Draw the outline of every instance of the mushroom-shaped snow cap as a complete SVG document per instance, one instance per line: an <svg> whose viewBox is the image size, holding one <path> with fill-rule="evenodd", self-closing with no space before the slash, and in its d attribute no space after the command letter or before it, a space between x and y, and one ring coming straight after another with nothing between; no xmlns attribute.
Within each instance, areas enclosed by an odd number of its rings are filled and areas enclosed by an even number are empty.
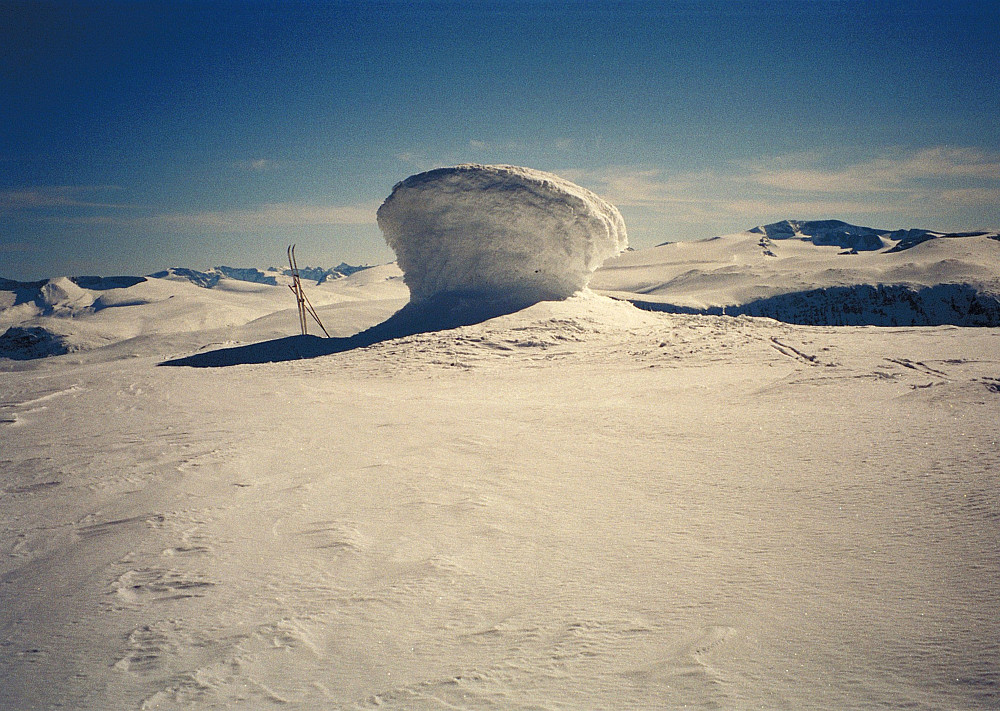
<svg viewBox="0 0 1000 711"><path fill-rule="evenodd" d="M628 245L624 222L618 209L584 188L552 174L516 166L469 165L438 169L414 175L397 184L377 212L378 223L390 247L395 251L414 305L448 293L465 298L499 299L527 304L543 300L565 299L586 286L593 271Z"/></svg>

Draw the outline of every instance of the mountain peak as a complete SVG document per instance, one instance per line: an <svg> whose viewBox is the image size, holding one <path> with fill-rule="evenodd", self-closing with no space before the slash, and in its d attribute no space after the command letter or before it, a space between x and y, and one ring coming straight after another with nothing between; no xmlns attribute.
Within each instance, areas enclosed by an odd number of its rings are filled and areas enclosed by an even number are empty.
<svg viewBox="0 0 1000 711"><path fill-rule="evenodd" d="M756 234L762 234L767 238L776 240L789 239L798 239L809 241L818 246L835 246L840 248L861 251L872 251L879 250L886 246L881 237L890 231L852 225L840 220L829 219L808 221L786 220L752 228L748 232Z"/></svg>

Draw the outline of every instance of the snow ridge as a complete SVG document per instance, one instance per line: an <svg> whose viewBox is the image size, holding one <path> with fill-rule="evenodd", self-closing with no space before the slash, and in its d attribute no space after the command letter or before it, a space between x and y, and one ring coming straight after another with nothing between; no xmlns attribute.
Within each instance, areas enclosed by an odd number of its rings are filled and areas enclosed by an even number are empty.
<svg viewBox="0 0 1000 711"><path fill-rule="evenodd" d="M697 242L667 243L652 250L624 255L610 262L596 276L591 287L651 310L688 314L763 316L790 323L820 325L919 325L1000 326L1000 233L988 231L950 232L926 229L884 230L859 226L836 220L801 221L787 220Z"/></svg>

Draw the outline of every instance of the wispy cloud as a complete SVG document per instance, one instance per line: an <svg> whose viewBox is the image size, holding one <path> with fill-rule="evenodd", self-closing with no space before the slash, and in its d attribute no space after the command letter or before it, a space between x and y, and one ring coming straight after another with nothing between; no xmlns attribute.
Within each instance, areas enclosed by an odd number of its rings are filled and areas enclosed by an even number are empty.
<svg viewBox="0 0 1000 711"><path fill-rule="evenodd" d="M706 170L673 172L654 166L611 166L596 170L566 171L564 176L594 190L619 207L680 224L715 223L734 218L753 221L785 218L848 217L853 215L920 220L955 213L960 209L979 208L985 223L1000 204L1000 156L969 148L934 147L916 151L902 152L835 164L836 157L816 151L773 157Z"/></svg>
<svg viewBox="0 0 1000 711"><path fill-rule="evenodd" d="M719 213L727 215L744 215L760 221L768 221L781 218L814 219L836 217L861 213L898 214L906 209L904 205L896 204L879 204L875 205L871 202L861 200L839 199L800 199L776 197L763 197L759 199L740 199L719 202Z"/></svg>
<svg viewBox="0 0 1000 711"><path fill-rule="evenodd" d="M68 208L128 209L135 206L99 199L105 193L121 191L117 186L40 186L0 192L0 213L28 210L38 210Z"/></svg>
<svg viewBox="0 0 1000 711"><path fill-rule="evenodd" d="M374 225L378 202L343 205L285 202L266 203L245 208L199 211L156 212L148 207L98 199L104 195L121 189L111 186L46 186L0 192L0 215L69 226L91 226L191 231L236 231L295 226L350 225Z"/></svg>
<svg viewBox="0 0 1000 711"><path fill-rule="evenodd" d="M1000 205L1000 188L957 188L959 189L942 190L939 194L940 199L947 203L964 206L973 206Z"/></svg>
<svg viewBox="0 0 1000 711"><path fill-rule="evenodd" d="M880 157L832 168L823 168L807 164L794 167L782 167L788 161L776 160L756 165L753 171L754 180L762 185L794 191L811 192L856 193L911 192L918 181L960 179L1000 180L1000 157L970 148L934 147L895 157Z"/></svg>
<svg viewBox="0 0 1000 711"><path fill-rule="evenodd" d="M235 164L237 168L248 172L259 173L267 172L275 169L279 167L280 163L271 159L261 158L256 159L240 161Z"/></svg>
<svg viewBox="0 0 1000 711"><path fill-rule="evenodd" d="M280 227L338 225L366 225L375 224L375 213L379 204L371 203L352 205L331 205L286 203L270 203L250 208L213 211L165 213L141 219L149 226L189 231L194 230L238 231Z"/></svg>
<svg viewBox="0 0 1000 711"><path fill-rule="evenodd" d="M667 175L663 170L646 166L612 166L604 169L581 171L567 170L559 173L568 179L587 184L606 199L619 206L646 208L656 210L668 210L680 205L711 205L719 201L705 190L706 186L718 185L723 176L705 171Z"/></svg>

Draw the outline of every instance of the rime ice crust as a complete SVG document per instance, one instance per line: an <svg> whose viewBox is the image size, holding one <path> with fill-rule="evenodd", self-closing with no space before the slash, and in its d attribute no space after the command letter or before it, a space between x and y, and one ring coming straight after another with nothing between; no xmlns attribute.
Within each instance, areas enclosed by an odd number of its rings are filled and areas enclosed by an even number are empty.
<svg viewBox="0 0 1000 711"><path fill-rule="evenodd" d="M593 271L627 246L626 228L619 210L591 192L553 174L515 166L469 165L438 169L414 175L397 184L377 212L378 223L388 244L395 252L414 304L445 294L532 302L567 298L586 286Z"/></svg>

